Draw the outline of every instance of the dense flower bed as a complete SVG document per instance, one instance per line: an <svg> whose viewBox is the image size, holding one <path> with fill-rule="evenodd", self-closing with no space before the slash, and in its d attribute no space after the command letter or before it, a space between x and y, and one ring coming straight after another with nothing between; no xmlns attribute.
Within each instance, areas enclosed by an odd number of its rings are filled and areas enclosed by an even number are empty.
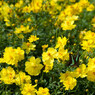
<svg viewBox="0 0 95 95"><path fill-rule="evenodd" d="M0 3L0 95L78 95L95 95L95 0L1 0Z"/></svg>

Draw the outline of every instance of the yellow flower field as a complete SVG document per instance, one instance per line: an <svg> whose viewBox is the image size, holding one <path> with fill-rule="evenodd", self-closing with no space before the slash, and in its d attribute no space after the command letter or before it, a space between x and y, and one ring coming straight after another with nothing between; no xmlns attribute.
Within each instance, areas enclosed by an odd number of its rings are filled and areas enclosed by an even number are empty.
<svg viewBox="0 0 95 95"><path fill-rule="evenodd" d="M0 95L95 95L95 0L1 0L0 3Z"/></svg>

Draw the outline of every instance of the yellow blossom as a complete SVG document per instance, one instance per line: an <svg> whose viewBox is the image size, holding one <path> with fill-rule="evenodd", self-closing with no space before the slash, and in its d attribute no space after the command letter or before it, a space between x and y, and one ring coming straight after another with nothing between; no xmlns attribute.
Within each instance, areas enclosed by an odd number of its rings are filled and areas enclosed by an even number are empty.
<svg viewBox="0 0 95 95"><path fill-rule="evenodd" d="M49 90L48 88L43 88L41 86L37 92L37 95L50 95Z"/></svg>
<svg viewBox="0 0 95 95"><path fill-rule="evenodd" d="M48 60L52 60L57 57L57 50L53 48L48 48L47 52L43 52L42 57L43 62L47 61Z"/></svg>
<svg viewBox="0 0 95 95"><path fill-rule="evenodd" d="M5 51L3 55L3 64L4 62L11 65L17 65L18 62L24 59L24 51L20 49L22 48L19 47L16 49L11 48L13 47L7 47L6 46Z"/></svg>
<svg viewBox="0 0 95 95"><path fill-rule="evenodd" d="M20 71L17 75L16 73L15 80L16 85L18 85L22 86L27 83L31 83L31 77L30 76L25 74L24 72Z"/></svg>
<svg viewBox="0 0 95 95"><path fill-rule="evenodd" d="M0 77L1 75L0 80L2 81L6 84L13 84L15 81L15 72L12 67L6 67L8 68L3 68L0 73Z"/></svg>
<svg viewBox="0 0 95 95"><path fill-rule="evenodd" d="M91 11L95 10L95 6L92 4L91 4L87 7L87 11Z"/></svg>
<svg viewBox="0 0 95 95"><path fill-rule="evenodd" d="M23 33L27 34L25 33L30 33L32 31L30 30L28 24L26 27L22 25L18 28L19 27L16 27L14 33L16 34Z"/></svg>
<svg viewBox="0 0 95 95"><path fill-rule="evenodd" d="M95 48L95 33L91 31L87 31L84 36L83 39L82 44L81 42L82 49L89 51L87 52L91 51L91 49Z"/></svg>
<svg viewBox="0 0 95 95"><path fill-rule="evenodd" d="M89 58L88 63L88 65L87 70L89 71L95 68L95 58Z"/></svg>
<svg viewBox="0 0 95 95"><path fill-rule="evenodd" d="M71 30L75 28L76 26L74 23L74 21L64 21L61 25L62 29L65 30Z"/></svg>
<svg viewBox="0 0 95 95"><path fill-rule="evenodd" d="M51 69L52 71L53 65L53 60L48 60L42 63L45 65L45 69L44 72L48 73Z"/></svg>
<svg viewBox="0 0 95 95"><path fill-rule="evenodd" d="M76 85L77 84L77 80L75 78L68 76L70 77L67 77L65 81L64 80L63 84L65 88L65 90L70 90L68 89L72 90L73 90L73 89Z"/></svg>
<svg viewBox="0 0 95 95"><path fill-rule="evenodd" d="M64 61L69 59L69 54L67 48L66 50L63 48L59 48L58 53L58 59L61 59L64 63Z"/></svg>
<svg viewBox="0 0 95 95"><path fill-rule="evenodd" d="M66 37L60 38L62 37L58 37L57 40L57 42L55 48L59 48L60 47L64 48L64 46L65 46L67 42L67 38Z"/></svg>
<svg viewBox="0 0 95 95"><path fill-rule="evenodd" d="M33 42L38 40L40 39L35 36L37 35L31 35L28 40L30 41L28 42Z"/></svg>
<svg viewBox="0 0 95 95"><path fill-rule="evenodd" d="M35 60L35 57L32 57L29 59L30 60L25 63L25 71L29 73L28 74L35 76L39 75L41 71L41 69L44 67L42 66L44 65L40 64L41 60L40 58L36 58Z"/></svg>
<svg viewBox="0 0 95 95"><path fill-rule="evenodd" d="M48 46L48 43L47 45L42 45L43 52Z"/></svg>
<svg viewBox="0 0 95 95"><path fill-rule="evenodd" d="M44 0L32 0L31 5L31 10L35 13L39 12L40 11L42 6L42 1Z"/></svg>
<svg viewBox="0 0 95 95"><path fill-rule="evenodd" d="M73 72L74 77L78 78L79 77L83 78L87 76L87 69L85 64L80 64L82 65L78 65L80 66L74 70L76 71Z"/></svg>
<svg viewBox="0 0 95 95"><path fill-rule="evenodd" d="M23 7L23 8L22 12L25 13L30 13L31 11L31 6L27 6Z"/></svg>
<svg viewBox="0 0 95 95"><path fill-rule="evenodd" d="M21 94L24 95L36 95L35 91L36 92L35 86L34 86L31 84L25 84L24 88L22 88Z"/></svg>
<svg viewBox="0 0 95 95"><path fill-rule="evenodd" d="M93 70L88 71L87 75L87 79L90 81L95 82L95 68L91 69Z"/></svg>
<svg viewBox="0 0 95 95"><path fill-rule="evenodd" d="M24 42L23 41L22 48L22 49L26 50L26 52L28 55L31 50L35 50L36 45L35 45L32 43L26 42L28 43Z"/></svg>

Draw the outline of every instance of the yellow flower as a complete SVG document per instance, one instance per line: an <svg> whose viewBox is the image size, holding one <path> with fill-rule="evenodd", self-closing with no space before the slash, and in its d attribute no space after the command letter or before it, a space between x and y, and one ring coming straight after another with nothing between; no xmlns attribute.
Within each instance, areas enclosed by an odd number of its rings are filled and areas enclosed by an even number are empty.
<svg viewBox="0 0 95 95"><path fill-rule="evenodd" d="M84 31L81 31L79 35L79 37L82 41L85 33L86 33L85 29Z"/></svg>
<svg viewBox="0 0 95 95"><path fill-rule="evenodd" d="M87 79L90 81L95 82L95 68L91 69L93 70L88 71L87 75Z"/></svg>
<svg viewBox="0 0 95 95"><path fill-rule="evenodd" d="M37 95L50 95L49 90L48 88L43 88L41 86L37 92Z"/></svg>
<svg viewBox="0 0 95 95"><path fill-rule="evenodd" d="M48 60L55 60L53 59L57 57L57 50L53 48L48 48L47 52L43 52L42 57L43 62L47 61Z"/></svg>
<svg viewBox="0 0 95 95"><path fill-rule="evenodd" d="M59 48L58 53L58 59L61 59L64 63L64 61L69 59L69 54L67 48L65 51L64 48Z"/></svg>
<svg viewBox="0 0 95 95"><path fill-rule="evenodd" d="M91 49L95 48L95 42L93 40L89 40L87 41L82 41L82 45L81 43L82 49L83 49L89 52L90 50L91 52Z"/></svg>
<svg viewBox="0 0 95 95"><path fill-rule="evenodd" d="M18 0L20 1L16 3L15 6L15 7L20 8L23 4L23 0Z"/></svg>
<svg viewBox="0 0 95 95"><path fill-rule="evenodd" d="M68 16L64 19L67 21L74 21L78 20L78 16L74 15L70 16Z"/></svg>
<svg viewBox="0 0 95 95"><path fill-rule="evenodd" d="M47 45L42 45L43 51L48 47L48 43Z"/></svg>
<svg viewBox="0 0 95 95"><path fill-rule="evenodd" d="M18 85L22 86L27 83L31 83L31 77L30 76L25 74L24 72L20 71L17 75L16 73L15 80L16 85Z"/></svg>
<svg viewBox="0 0 95 95"><path fill-rule="evenodd" d="M60 38L62 37L58 37L57 40L57 42L55 48L59 48L60 47L64 48L64 46L65 46L67 42L67 38L66 37Z"/></svg>
<svg viewBox="0 0 95 95"><path fill-rule="evenodd" d="M3 57L5 62L8 64L14 65L15 64L19 61L16 60L17 55L15 55L15 50L11 47L6 47L5 49L4 56L5 57Z"/></svg>
<svg viewBox="0 0 95 95"><path fill-rule="evenodd" d="M24 52L19 46L16 50L15 48L15 52L17 55L17 60L20 61L24 59Z"/></svg>
<svg viewBox="0 0 95 95"><path fill-rule="evenodd" d="M36 93L36 89L33 87L36 87L31 84L25 84L24 88L22 88L21 94L24 95L36 95L35 91Z"/></svg>
<svg viewBox="0 0 95 95"><path fill-rule="evenodd" d="M85 35L83 39L88 40L95 40L95 33L91 31L87 31L85 34Z"/></svg>
<svg viewBox="0 0 95 95"><path fill-rule="evenodd" d="M3 57L3 64L4 62L11 65L17 65L18 62L24 59L24 51L20 49L22 48L19 47L16 49L11 48L13 47L6 47L5 50Z"/></svg>
<svg viewBox="0 0 95 95"><path fill-rule="evenodd" d="M48 60L42 63L45 65L45 69L44 72L48 73L51 69L52 71L53 65L53 60Z"/></svg>
<svg viewBox="0 0 95 95"><path fill-rule="evenodd" d="M31 11L31 6L27 6L23 7L23 8L22 12L25 13L30 13Z"/></svg>
<svg viewBox="0 0 95 95"><path fill-rule="evenodd" d="M4 4L0 7L0 14L2 17L3 19L4 17L5 22L8 22L9 21L8 17L9 19L12 15L12 8L10 8L10 7L7 3L3 2L5 3L1 2ZM6 20L5 21L5 19L6 19Z"/></svg>
<svg viewBox="0 0 95 95"><path fill-rule="evenodd" d="M35 35L31 35L28 40L30 41L28 42L33 42L38 40L40 39L35 36Z"/></svg>
<svg viewBox="0 0 95 95"><path fill-rule="evenodd" d="M39 12L40 11L42 6L42 1L44 0L32 0L31 5L31 10L35 13Z"/></svg>
<svg viewBox="0 0 95 95"><path fill-rule="evenodd" d="M40 64L41 60L40 58L36 58L35 60L35 57L32 57L29 59L30 60L25 63L25 71L29 73L28 74L35 76L39 75L41 71L41 69L44 67L42 66L44 65Z"/></svg>
<svg viewBox="0 0 95 95"><path fill-rule="evenodd" d="M80 0L79 5L83 8L87 8L89 5L89 1L87 0Z"/></svg>
<svg viewBox="0 0 95 95"><path fill-rule="evenodd" d="M58 21L64 21L65 19L66 14L65 13L64 11L61 11L58 17ZM56 24L57 26L57 23Z"/></svg>
<svg viewBox="0 0 95 95"><path fill-rule="evenodd" d="M75 28L76 26L74 23L74 21L64 21L61 25L62 29L65 30L71 30Z"/></svg>
<svg viewBox="0 0 95 95"><path fill-rule="evenodd" d="M91 31L87 31L85 34L85 36L83 38L82 45L81 43L82 49L89 51L88 52L92 50L94 47L95 49L95 33Z"/></svg>
<svg viewBox="0 0 95 95"><path fill-rule="evenodd" d="M73 72L67 71L65 72L67 73L61 73L60 76L59 80L60 78L60 82L62 82L65 88L65 90L67 90L71 89L71 90L75 87L77 82L75 78L73 78Z"/></svg>
<svg viewBox="0 0 95 95"><path fill-rule="evenodd" d="M28 55L31 50L35 50L36 45L35 45L32 43L26 42L28 43L24 42L23 41L22 48L22 49L26 50L26 52Z"/></svg>
<svg viewBox="0 0 95 95"><path fill-rule="evenodd" d="M81 64L81 66L80 64L78 68L75 68L77 69L73 72L74 76L74 77L78 78L79 77L83 78L87 76L87 69L85 64Z"/></svg>
<svg viewBox="0 0 95 95"><path fill-rule="evenodd" d="M0 73L0 77L1 75L0 80L2 81L6 84L13 84L15 81L15 72L12 67L6 67L8 68L3 68Z"/></svg>
<svg viewBox="0 0 95 95"><path fill-rule="evenodd" d="M59 77L60 81L60 82L64 82L68 76L72 76L71 72L70 71L66 71L66 73L60 73L60 79Z"/></svg>
<svg viewBox="0 0 95 95"><path fill-rule="evenodd" d="M70 76L68 76L64 82L63 83L63 84L65 88L65 90L69 90L69 89L73 90L73 89L76 85L77 84L77 80L74 78Z"/></svg>
<svg viewBox="0 0 95 95"><path fill-rule="evenodd" d="M26 26L26 27L22 25L18 28L16 26L14 33L16 34L23 33L27 34L25 33L30 33L31 31L29 28L29 26Z"/></svg>
<svg viewBox="0 0 95 95"><path fill-rule="evenodd" d="M35 81L36 85L38 82L37 78Z"/></svg>
<svg viewBox="0 0 95 95"><path fill-rule="evenodd" d="M95 10L95 6L92 4L91 4L87 7L87 11L91 11Z"/></svg>
<svg viewBox="0 0 95 95"><path fill-rule="evenodd" d="M95 58L89 58L88 63L88 65L87 70L89 71L95 68Z"/></svg>

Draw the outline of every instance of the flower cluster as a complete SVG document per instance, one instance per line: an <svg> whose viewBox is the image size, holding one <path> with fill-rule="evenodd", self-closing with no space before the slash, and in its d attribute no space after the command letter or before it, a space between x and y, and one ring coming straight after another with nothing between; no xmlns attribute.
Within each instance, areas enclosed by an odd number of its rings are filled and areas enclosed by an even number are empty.
<svg viewBox="0 0 95 95"><path fill-rule="evenodd" d="M82 49L89 51L91 51L91 49L95 48L95 33L91 31L87 31L84 36L83 39L81 46L82 46Z"/></svg>
<svg viewBox="0 0 95 95"><path fill-rule="evenodd" d="M16 49L11 48L13 47L7 47L6 46L5 51L3 55L3 58L0 58L1 61L2 59L1 63L6 63L10 65L17 65L19 61L23 60L24 58L24 51L19 47Z"/></svg>
<svg viewBox="0 0 95 95"><path fill-rule="evenodd" d="M64 38L58 37L58 40L57 42L55 48L49 47L48 50L46 52L44 51L42 55L43 64L45 65L45 69L44 72L49 72L49 70L52 70L53 67L54 59L58 59L58 61L62 60L64 62L64 61L69 59L69 53L68 53L68 50L66 50L64 48L67 42L67 40L65 36ZM57 51L57 49L59 50ZM59 48L59 49L58 49Z"/></svg>

